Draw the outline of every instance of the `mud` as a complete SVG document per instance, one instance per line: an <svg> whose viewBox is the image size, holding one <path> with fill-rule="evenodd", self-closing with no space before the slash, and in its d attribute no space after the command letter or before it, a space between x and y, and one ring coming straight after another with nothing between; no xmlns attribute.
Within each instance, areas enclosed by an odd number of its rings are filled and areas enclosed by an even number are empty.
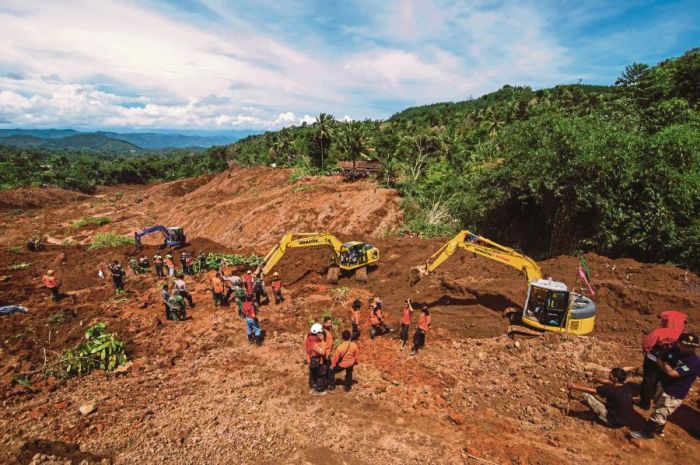
<svg viewBox="0 0 700 465"><path fill-rule="evenodd" d="M672 419L665 438L639 445L628 442L623 433L597 425L580 402L568 399L564 387L570 381L585 382L586 375L603 375L610 366L639 366L641 335L658 324L657 314L667 309L687 312L691 331L700 332L700 278L676 267L586 255L592 271L598 314L595 332L585 337L549 334L534 339L504 336L503 310L523 303L527 282L516 270L460 252L413 288L408 283L410 267L421 264L441 242L386 234L401 224L397 193L380 189L367 180L352 185L331 177L288 184L289 172L256 168L155 186L102 188L95 196L67 198L48 208L18 207L0 213L0 305L19 303L29 308L29 314L0 317L0 456L0 463L47 463L86 460L90 463L173 463L450 464L477 463L470 456L501 464L618 463L689 463L700 451L698 440L700 418L697 386ZM324 280L330 252L323 250L291 250L276 267L283 277L287 299L282 306L264 305L259 316L268 338L262 348L247 346L244 327L232 307L214 308L205 275L186 279L197 305L187 322L165 321L157 287L164 282L151 275L128 278L125 295L115 296L110 282L97 277L97 268L116 258L123 261L137 252L131 246L90 252L83 246L51 245L39 254L15 249L37 227L60 242L71 236L87 243L100 230L127 233L154 222L185 227L191 244L186 250L264 254L286 227L299 232L327 228L345 239L365 239L381 249L381 262L369 272L369 284L359 285L351 274L332 286ZM414 357L401 350L396 331L371 341L365 305L360 343L361 359L353 391L319 398L308 395L302 344L309 322L327 311L341 321L337 331L347 326L350 302L356 297L365 302L377 295L383 299L387 322L398 328L404 298L429 305L434 321L425 350ZM41 368L63 350L78 344L87 325L102 320L126 342L133 365L125 375L95 372L83 378L64 381L42 377ZM572 284L577 263L576 257L559 257L542 263L545 273ZM39 282L46 268L56 269L65 297L53 304ZM75 232L69 224L87 215L113 218L109 225ZM94 398L98 411L85 417L77 411L80 405ZM20 373L29 376L31 387L11 382ZM151 257L160 241L154 236L144 252ZM30 262L28 270L8 270L7 265ZM323 214L337 211L349 224ZM638 410L635 426L642 425L644 412ZM635 389L641 379L635 375L630 380ZM338 288L348 288L340 299Z"/></svg>

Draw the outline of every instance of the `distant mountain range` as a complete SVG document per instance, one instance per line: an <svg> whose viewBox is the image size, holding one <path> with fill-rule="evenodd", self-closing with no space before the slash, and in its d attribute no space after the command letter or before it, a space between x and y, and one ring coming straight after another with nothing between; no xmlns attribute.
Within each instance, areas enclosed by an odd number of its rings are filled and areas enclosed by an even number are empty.
<svg viewBox="0 0 700 465"><path fill-rule="evenodd" d="M172 133L171 131L163 132L144 132L122 133L102 131L88 132L82 132L71 129L0 129L0 145L9 145L21 148L39 148L51 150L66 150L85 151L115 154L133 154L144 151L172 148L204 148L216 145L225 145L258 132L249 130L219 132L215 132L205 135Z"/></svg>

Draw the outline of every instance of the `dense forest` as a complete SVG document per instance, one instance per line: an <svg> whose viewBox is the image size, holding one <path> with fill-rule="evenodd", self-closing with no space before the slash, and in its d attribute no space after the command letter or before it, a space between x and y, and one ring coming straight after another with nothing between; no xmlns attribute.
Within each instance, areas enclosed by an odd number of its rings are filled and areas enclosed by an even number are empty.
<svg viewBox="0 0 700 465"><path fill-rule="evenodd" d="M547 89L508 86L480 98L454 103L440 103L407 109L384 121L337 121L329 114L320 114L314 123L251 136L225 147L216 147L203 151L175 150L168 153L113 157L0 146L0 186L6 188L21 185L52 185L88 191L96 184L141 183L173 179L224 170L229 164L294 167L294 176L330 173L338 160L372 159L382 161L381 183L403 193L408 230L425 235L442 235L466 227L540 258L562 253L593 251L613 257L628 256L644 261L673 263L700 270L700 49L695 49L653 66L636 63L627 66L613 86L562 85Z"/></svg>
<svg viewBox="0 0 700 465"><path fill-rule="evenodd" d="M465 226L501 242L521 248L538 257L592 250L612 257L629 256L645 261L678 263L696 270L700 269L700 49L694 49L677 58L666 60L654 66L635 63L627 66L613 86L560 85L547 90L508 86L480 98L456 103L441 103L408 109L384 121L341 122L321 113L315 123L245 138L225 149L242 165L272 164L295 167L299 173L317 173L331 169L336 160L373 158L383 163L382 184L399 189L404 195L408 229L425 235L446 234Z"/></svg>

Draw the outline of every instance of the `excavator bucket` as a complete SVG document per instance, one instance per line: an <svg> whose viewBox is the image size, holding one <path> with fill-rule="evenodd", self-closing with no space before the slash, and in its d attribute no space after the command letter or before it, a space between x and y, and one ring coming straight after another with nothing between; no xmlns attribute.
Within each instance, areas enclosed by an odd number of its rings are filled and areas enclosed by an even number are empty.
<svg viewBox="0 0 700 465"><path fill-rule="evenodd" d="M358 282L365 283L368 281L367 270L366 266L361 268L358 268L355 272L355 277Z"/></svg>
<svg viewBox="0 0 700 465"><path fill-rule="evenodd" d="M424 265L423 266L419 266L411 268L410 272L409 285L413 286L428 274L426 269Z"/></svg>
<svg viewBox="0 0 700 465"><path fill-rule="evenodd" d="M335 266L333 266L328 269L327 275L327 279L330 283L335 284L337 284L339 278L340 268Z"/></svg>

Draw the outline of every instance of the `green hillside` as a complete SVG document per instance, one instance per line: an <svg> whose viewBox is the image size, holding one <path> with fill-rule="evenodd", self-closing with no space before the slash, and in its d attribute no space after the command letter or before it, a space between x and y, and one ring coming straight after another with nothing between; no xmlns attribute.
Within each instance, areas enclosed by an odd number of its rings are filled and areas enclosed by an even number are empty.
<svg viewBox="0 0 700 465"><path fill-rule="evenodd" d="M700 270L700 50L694 48L683 55L652 66L633 64L624 69L614 86L563 85L541 90L507 86L495 92L473 100L408 108L385 121L337 122L329 115L320 115L316 123L242 139L228 148L239 163L293 166L300 173L314 173L332 168L336 160L370 157L382 161L381 182L403 192L409 229L424 234L445 234L466 227L539 257L593 250L610 256L629 256L645 261L672 262Z"/></svg>
<svg viewBox="0 0 700 465"><path fill-rule="evenodd" d="M38 148L48 150L57 150L96 153L111 155L133 154L141 151L141 148L129 142L113 138L98 134L90 134L76 134L64 137L56 138L44 138L28 135L14 135L0 139L0 145L9 145L19 148Z"/></svg>

